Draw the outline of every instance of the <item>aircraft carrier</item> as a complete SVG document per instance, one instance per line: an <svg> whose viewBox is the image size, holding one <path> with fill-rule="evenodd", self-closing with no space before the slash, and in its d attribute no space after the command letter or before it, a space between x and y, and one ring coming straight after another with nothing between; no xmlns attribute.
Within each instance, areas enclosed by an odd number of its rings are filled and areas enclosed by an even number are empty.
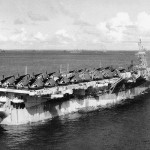
<svg viewBox="0 0 150 150"><path fill-rule="evenodd" d="M125 68L122 67L116 68L112 66L97 68L88 69L88 68L63 72L57 71L59 72L47 73L48 72L30 75L29 74L14 76L14 75L7 77L3 76L0 82L0 124L15 125L24 124L41 121L52 118L58 116L65 115L70 113L88 111L103 108L110 107L122 103L126 100L132 100L137 97L141 95L145 94L149 92L150 84L150 72L147 64L146 57L146 53L142 46L141 39L138 43L139 47L139 51L136 56L139 64L134 64L131 60L131 64Z"/></svg>

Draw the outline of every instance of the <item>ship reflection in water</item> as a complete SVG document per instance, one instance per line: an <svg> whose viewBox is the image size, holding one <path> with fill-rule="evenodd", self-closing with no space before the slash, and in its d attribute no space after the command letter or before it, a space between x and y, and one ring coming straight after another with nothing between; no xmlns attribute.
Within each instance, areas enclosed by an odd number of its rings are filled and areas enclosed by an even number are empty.
<svg viewBox="0 0 150 150"><path fill-rule="evenodd" d="M30 125L8 126L1 125L0 130L0 144L2 149L38 149L51 149L88 150L108 149L112 150L121 149L134 149L138 150L145 149L149 149L150 145L150 94L145 95L147 96L142 96L136 100L131 102L127 101L127 103L123 105L119 105L110 109L100 109L96 111L83 113L75 113L60 117L57 117L51 120L43 122L35 123Z"/></svg>

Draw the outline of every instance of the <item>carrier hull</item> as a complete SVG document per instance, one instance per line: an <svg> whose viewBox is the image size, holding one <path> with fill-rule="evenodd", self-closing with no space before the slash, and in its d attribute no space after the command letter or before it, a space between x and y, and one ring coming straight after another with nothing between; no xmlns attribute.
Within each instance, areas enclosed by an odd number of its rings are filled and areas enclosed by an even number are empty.
<svg viewBox="0 0 150 150"><path fill-rule="evenodd" d="M129 89L126 90L121 92L115 93L107 93L99 95L95 97L89 96L85 97L85 96L80 99L78 98L70 98L69 100L59 101L48 101L47 99L40 97L27 97L31 100L27 100L25 104L26 107L22 108L18 108L10 107L5 108L5 111L0 111L1 124L14 125L25 124L33 122L43 121L44 120L53 118L57 116L60 116L65 115L70 113L86 111L94 110L102 108L105 108L117 105L118 104L123 103L124 100L131 99L129 100L134 99L134 98L143 94L149 90L149 86L146 82L141 85L137 87ZM27 102L31 101L30 102L30 103Z"/></svg>

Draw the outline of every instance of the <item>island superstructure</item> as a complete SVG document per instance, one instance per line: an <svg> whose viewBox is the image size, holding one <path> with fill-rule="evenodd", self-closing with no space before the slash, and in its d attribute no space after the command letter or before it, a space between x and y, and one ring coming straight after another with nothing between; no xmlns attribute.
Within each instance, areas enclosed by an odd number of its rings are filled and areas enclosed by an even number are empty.
<svg viewBox="0 0 150 150"><path fill-rule="evenodd" d="M142 94L147 92L149 89L149 69L147 65L146 57L146 53L143 48L140 39L139 43L139 51L137 54L138 64L133 64L133 62L126 68L116 68L112 66L91 69L84 69L76 70L65 72L42 73L31 75L27 74L20 76L19 74L17 77L13 76L5 77L4 76L0 82L0 120L1 124L6 124L10 125L13 124L17 125L40 121L62 115L79 111L91 110L113 106L127 99L132 99Z"/></svg>

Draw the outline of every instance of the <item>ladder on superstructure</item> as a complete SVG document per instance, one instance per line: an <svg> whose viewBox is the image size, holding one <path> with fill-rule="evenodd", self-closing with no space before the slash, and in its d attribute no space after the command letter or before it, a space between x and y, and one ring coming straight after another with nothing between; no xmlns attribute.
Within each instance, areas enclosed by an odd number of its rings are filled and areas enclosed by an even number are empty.
<svg viewBox="0 0 150 150"><path fill-rule="evenodd" d="M115 88L119 82L120 82L124 79L120 78L111 86L110 91L110 93L113 93Z"/></svg>

